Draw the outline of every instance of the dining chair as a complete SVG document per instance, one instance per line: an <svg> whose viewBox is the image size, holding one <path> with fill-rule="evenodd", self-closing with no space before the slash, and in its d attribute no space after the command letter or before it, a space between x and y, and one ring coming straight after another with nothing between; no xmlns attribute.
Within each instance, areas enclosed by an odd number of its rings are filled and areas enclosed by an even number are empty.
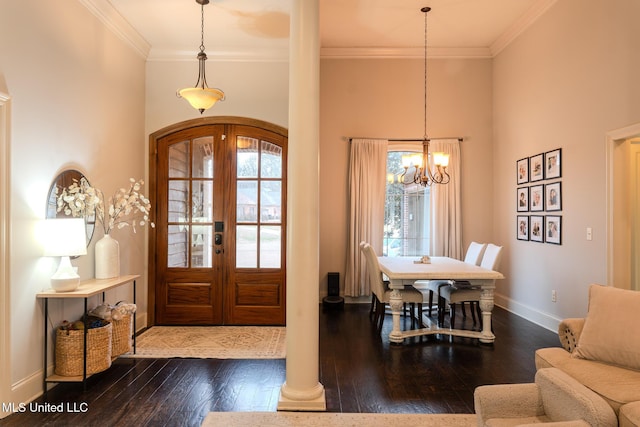
<svg viewBox="0 0 640 427"><path fill-rule="evenodd" d="M440 290L438 303L439 307L439 316L438 323L442 324L446 307L449 306L450 320L450 327L454 329L455 323L455 312L456 304L468 302L474 305L470 308L474 325L476 322L476 318L475 314L476 312L481 323L482 316L479 304L481 293L480 286L473 285L470 281L456 281L449 285L441 288ZM497 270L500 264L503 247L492 244L487 244L480 266L480 267L491 270Z"/></svg>
<svg viewBox="0 0 640 427"><path fill-rule="evenodd" d="M419 290L424 292L428 292L428 302L427 315L431 316L434 298L434 295L437 303L439 300L439 292L442 287L447 286L451 284L451 280L421 280L414 283L414 287ZM464 260L464 262L475 265L479 265L481 263L487 244L472 241L467 249ZM464 310L464 305L462 305L463 314L466 318L466 314ZM438 318L440 318L440 313L438 312Z"/></svg>
<svg viewBox="0 0 640 427"><path fill-rule="evenodd" d="M374 320L378 331L382 330L385 314L385 307L390 301L390 297L392 290L384 283L376 254L373 248L367 242L362 246L362 250L365 256L367 267L367 271L369 275L372 295L375 299ZM417 304L418 318L418 326L420 326L422 321L422 308L423 296L421 292L411 286L405 286L402 291L403 303L410 303L414 308ZM411 310L412 314L412 327L415 321L414 310Z"/></svg>

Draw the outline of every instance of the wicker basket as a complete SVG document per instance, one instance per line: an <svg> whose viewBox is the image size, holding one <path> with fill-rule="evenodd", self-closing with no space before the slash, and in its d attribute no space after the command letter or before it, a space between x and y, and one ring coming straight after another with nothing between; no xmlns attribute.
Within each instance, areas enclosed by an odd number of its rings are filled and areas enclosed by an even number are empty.
<svg viewBox="0 0 640 427"><path fill-rule="evenodd" d="M132 351L132 329L131 331L132 318L132 314L124 314L120 320L112 320L112 348L111 355L113 359L118 356Z"/></svg>
<svg viewBox="0 0 640 427"><path fill-rule="evenodd" d="M56 333L55 358L55 374L63 376L83 376L84 349L84 330L70 330L70 331L58 329ZM111 366L112 326L110 323L102 327L87 329L87 346L86 363L87 375L103 371Z"/></svg>

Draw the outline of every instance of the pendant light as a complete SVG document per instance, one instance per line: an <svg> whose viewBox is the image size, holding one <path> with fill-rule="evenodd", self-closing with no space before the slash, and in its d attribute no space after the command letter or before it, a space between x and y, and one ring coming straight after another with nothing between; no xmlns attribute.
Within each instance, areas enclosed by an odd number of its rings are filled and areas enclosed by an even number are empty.
<svg viewBox="0 0 640 427"><path fill-rule="evenodd" d="M403 156L402 161L404 172L401 176L401 180L406 184L420 184L425 187L434 184L447 184L450 180L450 176L447 171L449 156L441 152L436 152L430 153L429 148L429 140L427 132L427 15L431 8L429 7L420 8L424 15L425 22L424 27L424 124L423 147L423 153ZM413 177L406 176L408 169L413 167L414 171Z"/></svg>
<svg viewBox="0 0 640 427"><path fill-rule="evenodd" d="M211 108L216 102L225 100L225 95L222 90L215 88L209 88L207 85L205 71L205 63L207 56L205 52L204 39L204 5L208 4L210 0L195 0L201 7L201 39L200 50L197 56L199 67L198 78L194 87L186 88L182 89L177 92L177 96L186 99L192 107L198 110L202 114L206 109Z"/></svg>

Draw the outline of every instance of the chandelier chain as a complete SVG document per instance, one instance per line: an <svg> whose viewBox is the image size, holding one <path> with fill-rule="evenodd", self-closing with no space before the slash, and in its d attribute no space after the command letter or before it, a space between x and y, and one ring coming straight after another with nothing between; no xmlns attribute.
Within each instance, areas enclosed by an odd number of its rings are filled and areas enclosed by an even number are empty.
<svg viewBox="0 0 640 427"><path fill-rule="evenodd" d="M427 8L423 9L425 22L424 29L424 133L423 137L426 142L428 140L427 127L427 20L427 14L430 9Z"/></svg>
<svg viewBox="0 0 640 427"><path fill-rule="evenodd" d="M204 52L205 51L204 40L204 3L202 3L201 6L201 39L200 52Z"/></svg>

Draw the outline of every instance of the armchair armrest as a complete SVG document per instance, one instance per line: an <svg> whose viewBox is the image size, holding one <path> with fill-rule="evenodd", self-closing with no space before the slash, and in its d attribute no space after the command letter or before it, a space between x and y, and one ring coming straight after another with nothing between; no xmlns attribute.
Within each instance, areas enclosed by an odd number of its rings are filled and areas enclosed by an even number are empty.
<svg viewBox="0 0 640 427"><path fill-rule="evenodd" d="M583 329L585 320L584 318L568 318L561 321L558 328L558 334L562 347L566 350L571 353L575 350L581 333Z"/></svg>
<svg viewBox="0 0 640 427"><path fill-rule="evenodd" d="M476 388L474 394L474 405L478 420L478 425L484 426L489 419L535 417L544 415L545 411L538 387L535 383L526 383L524 384L505 384L481 386Z"/></svg>

